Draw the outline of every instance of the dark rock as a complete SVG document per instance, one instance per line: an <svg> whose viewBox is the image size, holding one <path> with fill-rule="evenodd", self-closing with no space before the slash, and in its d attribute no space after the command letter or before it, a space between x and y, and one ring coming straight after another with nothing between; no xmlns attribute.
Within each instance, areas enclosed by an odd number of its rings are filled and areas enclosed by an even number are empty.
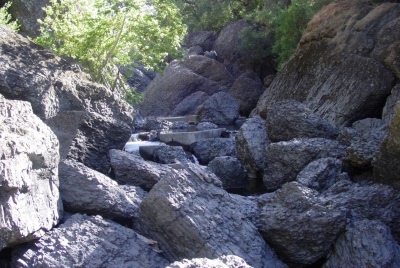
<svg viewBox="0 0 400 268"><path fill-rule="evenodd" d="M185 39L185 46L188 47L200 46L204 51L208 51L211 50L217 37L217 33L213 31L195 31L190 33L189 33L187 37Z"/></svg>
<svg viewBox="0 0 400 268"><path fill-rule="evenodd" d="M363 1L339 1L331 4L320 11L308 25L305 31L295 54L286 64L260 99L254 113L265 117L271 106L278 101L289 99L294 99L307 105L311 111L338 126L348 126L354 122L363 118L380 116L386 97L389 95L395 81L395 77L400 78L396 58L400 47L398 43L400 36L400 4L386 3L373 8Z"/></svg>
<svg viewBox="0 0 400 268"><path fill-rule="evenodd" d="M358 131L362 134L366 134L369 133L374 130L382 127L383 126L383 122L381 119L375 118L367 118L355 122L352 124L352 128Z"/></svg>
<svg viewBox="0 0 400 268"><path fill-rule="evenodd" d="M150 83L145 92L143 102L139 105L144 115L149 116L169 116L179 103L186 98L196 92L202 91L209 95L222 91L227 91L227 88L216 82L195 73L191 70L187 68L181 63L177 61L172 61L165 70L163 75L158 76Z"/></svg>
<svg viewBox="0 0 400 268"><path fill-rule="evenodd" d="M179 116L190 115L195 114L198 108L209 96L207 93L201 91L197 91L184 99L175 107L172 113L173 116Z"/></svg>
<svg viewBox="0 0 400 268"><path fill-rule="evenodd" d="M318 193L296 182L286 183L279 191L261 196L259 201L262 206L257 225L261 233L266 240L268 244L272 246L282 260L292 264L293 267L299 267L303 265L310 265L314 263L327 255L339 234L344 230L346 222L345 212L339 208L334 208L322 205L318 198Z"/></svg>
<svg viewBox="0 0 400 268"><path fill-rule="evenodd" d="M233 80L234 80L232 76L224 66L223 64L211 58L199 55L190 55L184 60L183 65L195 73L207 78L229 88L233 84Z"/></svg>
<svg viewBox="0 0 400 268"><path fill-rule="evenodd" d="M85 267L89 268L102 267L127 267L159 268L167 266L168 262L160 255L155 241L145 238L132 230L98 216L94 216L90 217L85 215L75 214L70 217L65 223L47 233L44 237L30 244L18 247L13 253L13 267Z"/></svg>
<svg viewBox="0 0 400 268"><path fill-rule="evenodd" d="M213 138L209 139L206 139L198 141L190 145L191 152L197 157L200 164L206 165L216 157L221 156L236 156L236 144L234 139L224 138Z"/></svg>
<svg viewBox="0 0 400 268"><path fill-rule="evenodd" d="M240 257L253 267L286 267L276 257L271 249L267 246L255 227L238 209L241 205L235 202L230 195L220 188L221 183L212 173L208 173L200 166L190 164L175 172L175 176L168 178L162 178L149 193L141 205L138 227L145 234L159 242L161 248L170 261L180 260L184 258L196 258L200 256L211 259L226 255L234 255Z"/></svg>
<svg viewBox="0 0 400 268"><path fill-rule="evenodd" d="M303 104L293 100L286 100L275 103L271 106L268 112L266 120L268 135L272 142L283 141L288 141L297 138L321 138L334 139L338 136L339 132L337 128L326 120L324 120L314 113Z"/></svg>
<svg viewBox="0 0 400 268"><path fill-rule="evenodd" d="M136 66L130 66L122 67L120 68L120 72L126 77L126 81L129 86L130 87L134 89L138 93L143 93L147 86L151 83L152 80L153 79L146 75L149 71L145 72L143 65L142 65L138 63L137 64ZM155 76L150 76L153 77Z"/></svg>
<svg viewBox="0 0 400 268"><path fill-rule="evenodd" d="M199 46L194 46L189 48L187 56L184 56L184 58L187 58L188 56L195 55L202 55L204 54L204 50Z"/></svg>
<svg viewBox="0 0 400 268"><path fill-rule="evenodd" d="M0 226L0 252L3 248L35 239L43 235L45 231L50 229L57 224L62 215L62 204L58 189L59 183L57 172L59 159L58 144L57 138L48 126L43 123L32 111L31 105L27 102L7 100L0 93L0 203L1 217Z"/></svg>
<svg viewBox="0 0 400 268"><path fill-rule="evenodd" d="M398 84L392 89L391 94L388 98L387 98L385 106L382 113L382 119L386 125L389 125L393 118L395 112L395 108L396 102L400 101L400 84Z"/></svg>
<svg viewBox="0 0 400 268"><path fill-rule="evenodd" d="M337 141L346 146L350 146L355 140L359 140L362 136L362 134L358 131L354 129L349 127L346 127L341 129L339 134L337 138Z"/></svg>
<svg viewBox="0 0 400 268"><path fill-rule="evenodd" d="M187 156L187 154L183 149L181 146L170 146L166 145L168 146L161 146L153 151L153 158L155 162L163 164L171 164L179 162L183 163L190 162L190 160Z"/></svg>
<svg viewBox="0 0 400 268"><path fill-rule="evenodd" d="M238 77L230 88L229 93L238 101L240 110L240 114L244 116L248 116L252 110L256 107L259 97L263 94L263 86L262 82L255 72L247 71Z"/></svg>
<svg viewBox="0 0 400 268"><path fill-rule="evenodd" d="M188 260L189 259L184 259L180 261L175 262L166 267L167 268L191 268L195 267L210 268L229 268L234 267L247 268L251 268L243 259L237 256L231 255L225 255L227 256L222 256L216 259L198 258L196 258Z"/></svg>
<svg viewBox="0 0 400 268"><path fill-rule="evenodd" d="M306 139L297 139L286 142L271 143L267 147L266 152L265 167L263 179L265 187L269 190L275 190L282 186L284 183L295 180L301 170L302 170L311 162L320 158L331 157L341 159L345 154L345 147L341 145L338 142L331 140L319 138Z"/></svg>
<svg viewBox="0 0 400 268"><path fill-rule="evenodd" d="M326 190L333 185L338 181L344 179L349 179L342 171L343 162L341 160L334 158L322 158L309 163L298 175L296 181L305 186L312 189L322 192Z"/></svg>
<svg viewBox="0 0 400 268"><path fill-rule="evenodd" d="M200 123L196 126L197 130L202 131L202 130L215 129L219 128L218 125L215 124L210 122L202 122Z"/></svg>
<svg viewBox="0 0 400 268"><path fill-rule="evenodd" d="M199 117L199 120L205 122L205 121L210 122L221 125L225 125L234 124L235 120L239 118L239 106L235 98L228 93L224 92L220 92L213 95L206 100L198 109L197 113Z"/></svg>
<svg viewBox="0 0 400 268"><path fill-rule="evenodd" d="M373 164L374 168L374 179L378 182L389 184L396 188L398 190L400 190L400 102L397 102L396 106L395 106L393 118L389 126L388 132L387 136L382 143L376 156L376 160Z"/></svg>
<svg viewBox="0 0 400 268"><path fill-rule="evenodd" d="M107 156L108 150L113 148L121 149L129 138L133 119L133 109L127 102L123 100L117 92L113 92L101 85L92 82L86 73L80 71L65 61L53 55L47 50L12 32L4 27L0 27L0 33L2 37L2 46L0 59L3 63L0 67L0 91L6 98L29 101L35 114L39 116L50 127L60 140L60 153L61 159L72 158L98 171L105 173L109 170L109 160Z"/></svg>
<svg viewBox="0 0 400 268"><path fill-rule="evenodd" d="M117 183L108 177L87 167L80 163L73 160L65 160L60 163L59 169L60 183L60 191L62 200L66 210L77 213L85 213L103 216L110 219L123 220L132 220L137 214L144 193L133 196L133 189L130 189L131 194L127 195L126 191L120 187ZM144 191L137 187L137 192Z"/></svg>
<svg viewBox="0 0 400 268"><path fill-rule="evenodd" d="M351 267L386 267L391 268L400 267L400 247L392 236L389 228L384 224L378 221L361 220L361 221L354 222L347 226L346 232L339 237L332 252L329 256L327 261L323 266L323 268Z"/></svg>
<svg viewBox="0 0 400 268"><path fill-rule="evenodd" d="M249 177L253 178L257 178L262 177L264 169L264 164L266 151L266 147L269 143L266 127L265 120L259 117L249 119L246 123L244 123L235 137L236 141L237 155L238 158L247 170Z"/></svg>
<svg viewBox="0 0 400 268"><path fill-rule="evenodd" d="M334 208L343 209L347 211L346 215L349 221L353 221L365 219L375 220L379 220L388 225L396 239L400 241L400 206L399 208L400 197L399 192L389 186L385 185L369 183L359 184L344 180L337 183L321 194L321 201L323 206Z"/></svg>
<svg viewBox="0 0 400 268"><path fill-rule="evenodd" d="M217 157L212 160L208 165L209 170L215 174L221 181L224 189L242 189L246 188L247 180L247 173L245 169L237 158L228 156L220 156L222 157Z"/></svg>
<svg viewBox="0 0 400 268"><path fill-rule="evenodd" d="M123 151L115 150L110 150L109 154L113 173L114 173L116 181L121 184L127 184L140 187L146 190L150 190L162 177L170 177L171 168L167 166L152 162L145 161L141 157L133 155Z"/></svg>
<svg viewBox="0 0 400 268"><path fill-rule="evenodd" d="M169 131L172 126L172 123L164 119L156 117L146 117L144 120L142 130L146 130L151 131L151 130L162 131Z"/></svg>

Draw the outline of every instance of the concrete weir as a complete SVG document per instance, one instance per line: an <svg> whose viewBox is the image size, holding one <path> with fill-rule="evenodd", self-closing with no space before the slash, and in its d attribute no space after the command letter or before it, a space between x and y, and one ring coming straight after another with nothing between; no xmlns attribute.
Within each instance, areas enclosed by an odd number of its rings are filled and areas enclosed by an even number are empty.
<svg viewBox="0 0 400 268"><path fill-rule="evenodd" d="M191 132L187 132L165 133L161 133L160 136L160 141L167 143L173 143L175 144L184 146L188 146L197 141L203 139L213 138L217 138L221 136L222 132L226 130L225 128L217 128L219 129L214 129L199 131Z"/></svg>

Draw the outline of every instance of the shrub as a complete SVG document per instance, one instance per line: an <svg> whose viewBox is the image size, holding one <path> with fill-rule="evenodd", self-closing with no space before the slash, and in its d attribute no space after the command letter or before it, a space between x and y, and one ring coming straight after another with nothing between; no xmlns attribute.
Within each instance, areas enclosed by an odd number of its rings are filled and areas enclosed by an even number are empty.
<svg viewBox="0 0 400 268"><path fill-rule="evenodd" d="M7 27L16 32L19 30L20 26L18 23L18 21L12 21L12 18L8 11L12 4L12 2L8 2L1 8L0 9L0 24L7 26Z"/></svg>

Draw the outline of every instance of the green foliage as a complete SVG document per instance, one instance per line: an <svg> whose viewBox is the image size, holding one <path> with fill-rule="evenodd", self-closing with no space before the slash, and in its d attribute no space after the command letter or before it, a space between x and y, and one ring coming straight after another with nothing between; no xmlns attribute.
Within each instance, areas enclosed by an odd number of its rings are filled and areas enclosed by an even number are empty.
<svg viewBox="0 0 400 268"><path fill-rule="evenodd" d="M12 18L8 11L12 4L12 2L8 2L1 8L0 9L0 24L7 26L7 27L16 32L19 30L20 26L17 21L12 21Z"/></svg>
<svg viewBox="0 0 400 268"><path fill-rule="evenodd" d="M150 69L162 70L165 66L164 58L168 56L175 58L180 57L183 53L178 49L186 31L186 26L182 24L178 9L169 0L153 0L150 5L147 0L50 0L50 5L45 8L46 17L43 21L39 21L41 25L41 35L35 41L51 50L58 55L63 55L78 60L95 81L102 83L110 87L122 90L126 96L135 97L131 90L126 87L119 70L118 66L132 65L133 60L138 60Z"/></svg>

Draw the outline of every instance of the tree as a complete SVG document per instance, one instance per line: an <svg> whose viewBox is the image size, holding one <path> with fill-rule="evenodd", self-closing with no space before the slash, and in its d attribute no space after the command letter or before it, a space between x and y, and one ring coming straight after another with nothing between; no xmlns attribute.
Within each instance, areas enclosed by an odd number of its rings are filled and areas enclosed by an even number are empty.
<svg viewBox="0 0 400 268"><path fill-rule="evenodd" d="M133 95L126 88L118 67L132 64L133 60L138 60L148 68L162 70L166 63L164 61L165 57L178 57L182 53L179 49L181 41L186 33L186 27L181 21L181 17L178 10L173 3L167 0L155 0L151 1L141 0L50 0L50 5L45 8L46 18L42 21L38 21L41 25L41 35L35 41L51 50L56 54L76 59L91 76L96 81L104 84L112 88L118 88L124 90L127 95Z"/></svg>
<svg viewBox="0 0 400 268"><path fill-rule="evenodd" d="M11 2L7 2L1 9L0 7L0 24L7 26L7 27L16 32L19 30L20 26L17 21L12 21L12 18L8 11L12 4Z"/></svg>

